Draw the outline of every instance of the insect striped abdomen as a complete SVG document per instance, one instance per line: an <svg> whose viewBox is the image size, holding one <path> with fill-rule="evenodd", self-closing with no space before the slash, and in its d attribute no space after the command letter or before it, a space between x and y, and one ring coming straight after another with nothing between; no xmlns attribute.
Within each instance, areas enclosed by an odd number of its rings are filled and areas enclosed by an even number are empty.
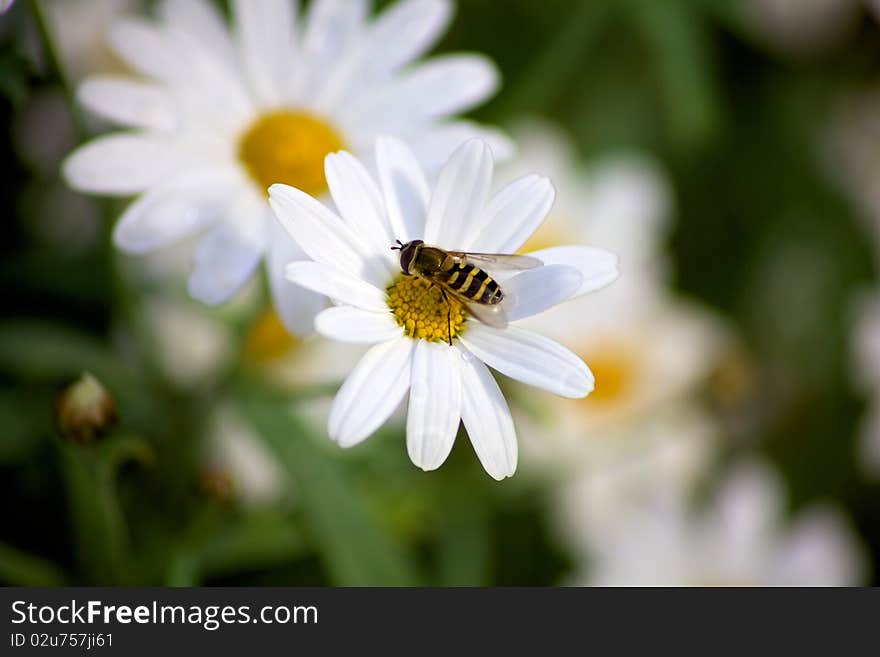
<svg viewBox="0 0 880 657"><path fill-rule="evenodd" d="M503 298L503 294L498 284L490 277L486 271L470 264L456 264L444 273L446 285L464 297L476 303L487 305L499 303Z"/></svg>

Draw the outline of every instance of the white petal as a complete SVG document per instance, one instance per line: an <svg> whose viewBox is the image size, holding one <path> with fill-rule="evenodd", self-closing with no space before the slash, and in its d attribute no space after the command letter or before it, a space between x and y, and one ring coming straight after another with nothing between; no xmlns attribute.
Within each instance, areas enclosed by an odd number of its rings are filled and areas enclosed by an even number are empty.
<svg viewBox="0 0 880 657"><path fill-rule="evenodd" d="M409 388L410 378L410 360L415 341L402 337L373 347L366 353L343 384L334 400L328 423L329 436L344 447L350 447L364 440L383 424L398 406Z"/></svg>
<svg viewBox="0 0 880 657"><path fill-rule="evenodd" d="M470 121L453 121L437 125L433 125L415 133L406 135L407 141L422 164L429 171L437 170L445 164L460 145L471 139L481 139L490 145L495 160L499 162L508 158L514 153L514 145L510 138L502 132Z"/></svg>
<svg viewBox="0 0 880 657"><path fill-rule="evenodd" d="M348 152L330 153L325 159L325 175L332 198L342 218L354 232L358 234L361 240L370 243L375 251L383 254L393 261L391 248L395 239L386 216L382 195L364 166Z"/></svg>
<svg viewBox="0 0 880 657"><path fill-rule="evenodd" d="M477 105L493 94L498 85L499 76L490 59L478 55L446 55L431 59L407 72L396 76L384 85L370 85L360 94L350 99L351 108L346 115L346 120L372 125L374 129L391 132L398 126L438 119L465 111Z"/></svg>
<svg viewBox="0 0 880 657"><path fill-rule="evenodd" d="M306 26L303 42L304 53L315 63L321 63L335 59L348 47L362 28L369 6L367 0L315 0L311 4L306 21Z"/></svg>
<svg viewBox="0 0 880 657"><path fill-rule="evenodd" d="M583 275L576 269L566 265L547 265L517 274L503 283L504 299L504 310L509 321L517 321L537 314L569 299L579 291L583 282Z"/></svg>
<svg viewBox="0 0 880 657"><path fill-rule="evenodd" d="M460 147L440 172L430 203L424 238L427 243L451 249L464 249L470 245L470 228L473 218L482 211L489 193L493 168L492 154L488 146L480 140L471 140Z"/></svg>
<svg viewBox="0 0 880 657"><path fill-rule="evenodd" d="M603 288L617 279L619 275L617 255L599 248L579 246L560 246L540 250L527 254L541 260L547 265L555 264L566 265L578 269L583 277L582 285L572 297L576 297Z"/></svg>
<svg viewBox="0 0 880 657"><path fill-rule="evenodd" d="M393 276L393 269L385 253L380 254L368 248L352 230L334 213L309 195L288 185L274 184L269 188L270 204L281 224L306 253L315 261L331 265L383 288Z"/></svg>
<svg viewBox="0 0 880 657"><path fill-rule="evenodd" d="M168 82L179 79L182 72L179 64L175 66L174 53L170 51L164 38L158 27L143 19L125 18L114 23L109 34L109 41L114 50L130 68L141 74Z"/></svg>
<svg viewBox="0 0 880 657"><path fill-rule="evenodd" d="M97 138L78 148L63 162L62 171L68 184L79 191L113 195L128 195L140 192L166 179L173 167L173 158L168 144L148 136L136 134L115 134Z"/></svg>
<svg viewBox="0 0 880 657"><path fill-rule="evenodd" d="M166 22L184 31L215 56L230 66L234 65L235 55L228 29L224 20L211 3L204 0L164 0L159 7L159 14Z"/></svg>
<svg viewBox="0 0 880 657"><path fill-rule="evenodd" d="M327 303L326 297L289 281L285 277L285 267L292 262L307 260L308 256L285 230L278 221L273 218L269 223L270 238L266 262L272 300L279 317L288 331L297 336L306 336L314 332L314 320L318 313L326 307Z"/></svg>
<svg viewBox="0 0 880 657"><path fill-rule="evenodd" d="M291 0L235 0L234 7L238 43L245 71L252 87L259 100L268 105L276 105L284 100L287 83L291 76L291 67L295 66L294 35L296 12L295 3Z"/></svg>
<svg viewBox="0 0 880 657"><path fill-rule="evenodd" d="M378 137L375 147L378 172L386 209L393 233L392 237L405 243L423 235L430 194L429 186L421 167L410 149L401 140L391 137Z"/></svg>
<svg viewBox="0 0 880 657"><path fill-rule="evenodd" d="M77 91L77 98L82 105L102 118L125 126L163 131L171 130L175 123L174 111L168 96L159 86L119 76L102 75L88 78L80 86Z"/></svg>
<svg viewBox="0 0 880 657"><path fill-rule="evenodd" d="M408 455L415 465L427 471L436 469L446 460L452 448L458 430L461 414L462 394L460 369L461 353L448 345L420 340L416 345L413 355L411 375L411 383L406 430Z"/></svg>
<svg viewBox="0 0 880 657"><path fill-rule="evenodd" d="M115 227L113 235L114 243L123 250L130 253L145 253L170 244L202 227L208 222L222 215L229 196L226 191L229 181L221 175L202 175L172 181L150 189L128 207Z"/></svg>
<svg viewBox="0 0 880 657"><path fill-rule="evenodd" d="M263 254L263 246L255 244L230 226L223 224L210 230L202 239L196 248L194 260L194 269L189 279L188 287L190 295L206 304L215 305L228 301L244 284L254 272Z"/></svg>
<svg viewBox="0 0 880 657"><path fill-rule="evenodd" d="M495 194L489 201L481 216L474 221L474 231L478 235L469 248L476 252L501 253L515 253L542 223L552 207L555 196L555 190L549 179L535 175L529 175L514 181Z"/></svg>
<svg viewBox="0 0 880 657"><path fill-rule="evenodd" d="M440 37L447 28L452 11L451 3L447 0L404 0L393 5L381 13L370 26L367 37L371 45L371 59L374 63L371 72L378 73L377 68L384 73L388 73L412 61L426 52Z"/></svg>
<svg viewBox="0 0 880 657"><path fill-rule="evenodd" d="M367 310L380 311L387 311L388 307L385 298L385 293L379 289L341 269L320 262L302 261L288 264L285 270L286 279L296 284L318 293L329 297L339 303L350 305Z"/></svg>
<svg viewBox="0 0 880 657"><path fill-rule="evenodd" d="M518 450L514 425L506 400L492 375L484 364L466 350L462 350L462 361L460 365L462 392L462 420L478 458L488 474L497 480L512 476L516 469L518 456Z"/></svg>
<svg viewBox="0 0 880 657"><path fill-rule="evenodd" d="M512 378L562 396L572 398L583 398L592 391L595 383L594 378L587 366L577 355L554 341L534 333L514 327L497 329L472 322L463 336L459 338L471 353L491 367Z"/></svg>
<svg viewBox="0 0 880 657"><path fill-rule="evenodd" d="M324 309L315 319L315 330L324 337L342 342L357 344L373 344L390 340L400 337L403 333L403 328L395 322L389 311L370 311L352 307L341 306Z"/></svg>

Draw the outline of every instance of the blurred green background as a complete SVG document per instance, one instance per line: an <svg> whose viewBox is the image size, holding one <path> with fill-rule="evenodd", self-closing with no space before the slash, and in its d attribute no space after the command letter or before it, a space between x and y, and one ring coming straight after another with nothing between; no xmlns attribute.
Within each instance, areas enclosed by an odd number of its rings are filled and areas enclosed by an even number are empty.
<svg viewBox="0 0 880 657"><path fill-rule="evenodd" d="M448 463L436 473L420 473L407 459L399 430L387 428L357 451L341 452L307 421L283 412L292 401L304 408L333 391L308 389L282 394L245 365L235 364L216 385L181 390L157 371L131 309L134 282L109 244L109 232L121 204L73 196L58 178L58 162L89 126L67 112L57 73L45 62L27 1L0 19L0 112L3 118L3 238L0 242L0 308L0 581L6 584L462 584L537 585L558 583L573 566L574 556L554 539L547 516L548 492L536 480L517 476L499 485L486 476L461 436ZM649 152L663 164L672 183L677 217L669 246L679 289L723 314L739 334L751 369L752 388L744 407L723 422L725 455L759 451L778 467L787 485L793 510L820 498L844 505L880 573L880 487L858 468L856 441L867 398L854 384L852 362L853 298L874 283L876 261L867 227L824 156L829 129L846 99L869 90L880 80L880 26L856 1L832 33L793 45L753 20L749 3L730 0L460 0L455 19L439 50L481 50L496 61L503 75L503 90L474 116L504 126L525 115L551 118L573 136L584 161L623 149ZM281 466L287 492L275 503L255 508L235 502L221 472L206 472L199 457L209 408L231 402L258 431ZM51 411L60 388L87 369L114 393L122 420L110 436L83 447L57 437ZM42 109L58 126L58 144L46 135L41 153L21 140ZM35 217L69 212L89 220L47 236ZM234 330L245 332L252 316L233 317Z"/></svg>

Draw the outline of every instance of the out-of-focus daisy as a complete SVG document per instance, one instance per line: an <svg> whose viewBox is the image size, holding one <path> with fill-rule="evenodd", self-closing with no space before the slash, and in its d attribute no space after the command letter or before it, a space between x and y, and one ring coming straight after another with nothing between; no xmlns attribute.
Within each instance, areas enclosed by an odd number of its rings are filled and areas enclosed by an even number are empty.
<svg viewBox="0 0 880 657"><path fill-rule="evenodd" d="M231 486L231 496L245 504L258 506L276 502L287 493L283 473L279 465L260 439L246 423L230 409L221 406L212 418L209 426L204 458L208 481L215 481L221 474L220 481L228 479Z"/></svg>
<svg viewBox="0 0 880 657"><path fill-rule="evenodd" d="M856 304L853 341L854 372L859 386L871 396L868 412L862 421L859 446L859 460L867 472L876 477L880 477L880 301L875 293L863 295Z"/></svg>
<svg viewBox="0 0 880 657"><path fill-rule="evenodd" d="M452 150L469 136L482 135L504 150L507 140L470 122L449 119L486 99L497 87L497 71L487 58L471 54L443 55L419 64L414 63L441 36L451 14L448 0L403 0L370 20L367 0L315 0L301 17L290 0L234 1L232 32L206 0L164 0L156 22L132 19L115 24L109 39L117 53L140 77L99 76L85 80L78 93L85 107L131 130L99 138L74 151L63 167L68 182L79 190L106 195L141 195L123 214L113 234L118 247L135 254L161 248L197 231L205 231L196 249L189 290L194 297L212 305L229 299L253 273L270 244L278 244L266 198L267 186L281 181L318 196L328 189L322 162L326 154L344 148L360 154L370 149L378 132L410 139L421 161L430 167L444 161ZM305 333L323 302L320 296L301 290L286 290L277 303L288 327ZM284 264L304 256L296 245L287 241L271 256L270 279L278 284Z"/></svg>
<svg viewBox="0 0 880 657"><path fill-rule="evenodd" d="M490 197L494 162L488 144L472 139L459 148L441 170L433 191L410 149L394 138L380 138L376 145L377 184L359 161L344 151L327 157L327 179L339 216L303 191L282 184L270 187L270 203L283 226L314 261L289 264L286 275L295 283L329 297L338 305L321 312L314 323L319 334L344 342L374 344L354 369L335 398L328 425L330 437L346 448L361 442L385 422L409 391L406 444L412 462L427 471L439 467L449 454L461 419L485 470L497 480L514 474L518 451L513 423L506 401L486 364L515 379L563 396L583 397L593 389L593 375L577 356L555 342L517 327L495 328L474 320L454 298L447 305L439 288L416 276L404 275L392 244L418 239L444 249L477 252L514 253L542 222L552 204L555 192L549 180L535 175L520 178ZM546 264L502 280L506 318L514 323L569 299L606 285L617 277L616 257L602 250L574 245L539 250L529 254Z"/></svg>
<svg viewBox="0 0 880 657"><path fill-rule="evenodd" d="M524 436L525 450L540 463L574 470L604 461L615 451L632 456L634 445L648 446L641 438L657 434L651 423L667 424L658 413L690 397L717 363L725 338L717 319L695 304L678 299L669 292L669 269L663 249L671 201L669 187L654 162L634 155L609 157L587 168L579 168L564 136L545 124L528 123L513 131L521 149L513 167L521 168L524 162L536 161L553 173L558 188L557 205L526 246L549 242L585 242L606 248L619 255L622 274L618 283L591 296L589 308L578 301L536 316L527 325L571 346L589 364L596 378L596 390L582 402L547 397L535 403L546 407L542 418L530 420ZM706 426L702 419L695 428L679 427L689 436ZM633 436L634 444L627 443L627 436Z"/></svg>
<svg viewBox="0 0 880 657"><path fill-rule="evenodd" d="M857 0L747 0L743 3L744 15L747 23L761 40L771 49L790 55L808 54L837 44L857 27L861 3Z"/></svg>
<svg viewBox="0 0 880 657"><path fill-rule="evenodd" d="M650 586L702 585L733 586L753 585L814 586L858 585L864 581L864 552L843 514L831 505L817 505L801 511L789 524L784 516L784 491L774 472L766 466L751 463L741 465L725 480L707 507L697 510L679 496L660 496L629 519L626 525L603 536L594 536L584 548L587 552L587 573L577 579L576 583L597 585Z"/></svg>
<svg viewBox="0 0 880 657"><path fill-rule="evenodd" d="M10 9L15 0L0 0L0 13L4 13Z"/></svg>
<svg viewBox="0 0 880 657"><path fill-rule="evenodd" d="M563 451L574 462L563 478L555 481L552 512L563 536L576 536L579 545L589 545L592 538L599 540L643 512L660 495L687 495L705 478L717 456L719 426L714 417L694 402L679 401L656 411L648 421L632 426L623 427L615 434L603 434L599 440L584 435L579 449ZM544 453L544 462L556 463L561 457Z"/></svg>

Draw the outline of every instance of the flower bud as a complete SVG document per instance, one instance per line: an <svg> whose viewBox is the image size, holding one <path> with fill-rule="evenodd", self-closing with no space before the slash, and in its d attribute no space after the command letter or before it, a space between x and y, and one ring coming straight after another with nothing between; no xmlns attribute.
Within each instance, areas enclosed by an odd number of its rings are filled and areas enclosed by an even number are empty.
<svg viewBox="0 0 880 657"><path fill-rule="evenodd" d="M81 444L87 444L93 442L115 423L117 419L116 404L114 399L104 386L93 376L86 372L76 381L68 386L60 395L56 403L55 414L56 427L63 438Z"/></svg>

